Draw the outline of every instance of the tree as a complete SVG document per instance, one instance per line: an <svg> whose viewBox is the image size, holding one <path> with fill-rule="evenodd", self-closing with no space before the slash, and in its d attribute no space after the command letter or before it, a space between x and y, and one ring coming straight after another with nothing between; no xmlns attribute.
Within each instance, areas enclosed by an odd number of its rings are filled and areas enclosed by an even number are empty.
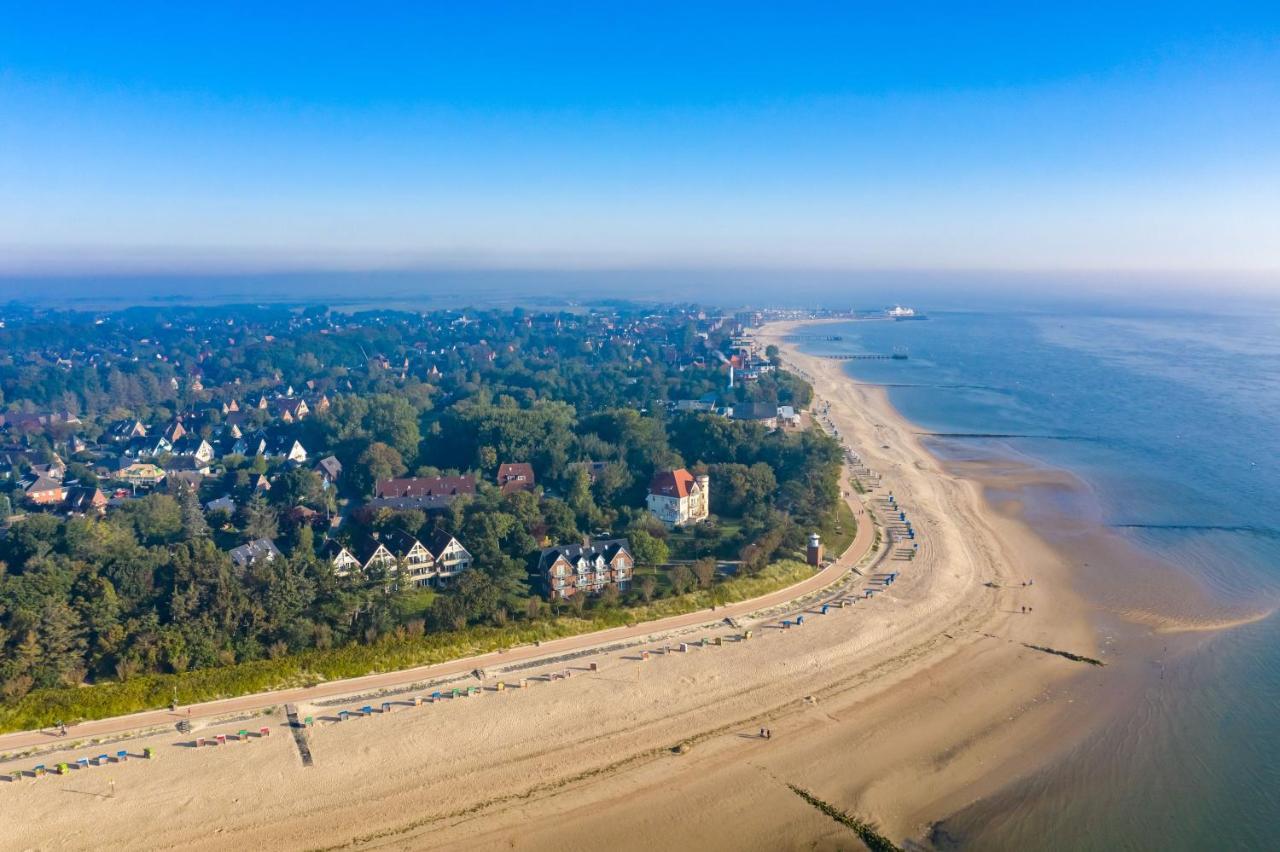
<svg viewBox="0 0 1280 852"><path fill-rule="evenodd" d="M251 540L264 538L273 539L278 535L278 516L275 508L270 505L260 494L256 494L245 507L244 514L245 518L244 531L247 537Z"/></svg>
<svg viewBox="0 0 1280 852"><path fill-rule="evenodd" d="M195 491L188 485L184 483L177 488L177 498L181 511L181 520L183 536L187 541L205 537L210 534L210 529Z"/></svg>
<svg viewBox="0 0 1280 852"><path fill-rule="evenodd" d="M684 565L678 565L671 569L669 576L671 586L676 595L682 595L689 589L693 581L693 577L688 567Z"/></svg>
<svg viewBox="0 0 1280 852"><path fill-rule="evenodd" d="M396 448L380 442L373 442L358 457L356 469L353 473L353 479L363 493L372 494L377 481L394 478L403 475L407 470L401 454Z"/></svg>
<svg viewBox="0 0 1280 852"><path fill-rule="evenodd" d="M669 558L669 550L666 542L656 538L642 528L631 531L629 538L631 552L638 563L654 565L665 564Z"/></svg>
<svg viewBox="0 0 1280 852"><path fill-rule="evenodd" d="M655 578L651 575L643 575L638 582L638 588L641 596L646 604L652 601L656 591L657 585Z"/></svg>
<svg viewBox="0 0 1280 852"><path fill-rule="evenodd" d="M700 587L705 589L710 587L714 579L716 571L716 560L712 557L706 557L695 561L692 566L692 571Z"/></svg>
<svg viewBox="0 0 1280 852"><path fill-rule="evenodd" d="M163 544L175 541L183 531L183 512L178 502L172 497L166 494L150 494L139 499L130 501L123 506L119 514L124 521L131 523L139 539L148 544Z"/></svg>

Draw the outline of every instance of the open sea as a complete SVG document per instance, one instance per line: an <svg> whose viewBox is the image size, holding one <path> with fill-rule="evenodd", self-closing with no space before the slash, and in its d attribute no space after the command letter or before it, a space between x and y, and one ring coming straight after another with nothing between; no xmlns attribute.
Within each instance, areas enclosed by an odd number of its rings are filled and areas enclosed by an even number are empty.
<svg viewBox="0 0 1280 852"><path fill-rule="evenodd" d="M856 381L885 384L897 409L923 431L969 436L941 439L979 454L1015 456L1072 472L1089 486L1086 505L1074 507L1191 578L1222 612L1254 613L1280 605L1280 310L1262 309L1230 315L1117 308L1111 311L942 312L922 321L848 323L807 328L806 335L841 335L841 341L806 339L802 347L817 354L908 354L907 360L851 360L847 370ZM1105 730L1091 736L1064 761L946 820L939 847L1024 850L1103 849L1207 850L1280 848L1280 619L1280 615L1207 635L1171 660L1160 660L1161 676L1141 683L1139 696Z"/></svg>

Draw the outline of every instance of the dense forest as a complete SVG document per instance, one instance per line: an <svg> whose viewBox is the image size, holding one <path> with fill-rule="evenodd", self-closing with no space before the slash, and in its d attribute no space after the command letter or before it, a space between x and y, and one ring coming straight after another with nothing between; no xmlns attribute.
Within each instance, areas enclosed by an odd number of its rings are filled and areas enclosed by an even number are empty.
<svg viewBox="0 0 1280 852"><path fill-rule="evenodd" d="M57 408L77 413L76 423L9 429L7 440L33 458L77 433L92 442L118 417L160 421L200 409L205 429L218 418L217 402L288 382L329 394L333 405L295 426L307 447L337 456L349 473L339 489L327 489L313 470L252 458L225 457L199 491L179 487L124 499L101 517L32 512L6 525L0 544L0 699L13 702L33 690L194 670L468 627L553 618L563 609L622 607L718 581L683 564L713 556L747 575L802 547L806 533L836 524L840 454L835 442L818 429L782 430L705 411L678 411L672 402L716 393L722 406L751 400L805 406L811 391L799 378L777 369L729 389L722 356L732 352L732 323L712 322L693 309L528 316L524 311L340 316L314 308L293 311L133 312L98 319L69 314L25 318L0 329L0 388L9 414ZM320 548L325 535L344 541L392 527L423 537L440 527L464 542L476 565L444 591L414 589L387 576L336 576ZM549 605L530 577L541 542L628 535L638 561L657 567L627 591ZM377 478L470 471L481 481L477 493L436 514L361 507ZM672 532L644 511L646 487L654 471L679 467L711 475L711 520L690 531ZM538 490L504 493L492 482L494 467L506 460L532 463ZM278 541L285 558L238 568L226 548L260 536ZM293 518L297 507L345 515L341 526L324 532ZM234 515L207 510L204 500L224 493L237 499ZM91 464L71 458L67 470L91 480ZM251 483L259 473L272 476L271 490L257 493ZM581 462L599 463L590 477Z"/></svg>

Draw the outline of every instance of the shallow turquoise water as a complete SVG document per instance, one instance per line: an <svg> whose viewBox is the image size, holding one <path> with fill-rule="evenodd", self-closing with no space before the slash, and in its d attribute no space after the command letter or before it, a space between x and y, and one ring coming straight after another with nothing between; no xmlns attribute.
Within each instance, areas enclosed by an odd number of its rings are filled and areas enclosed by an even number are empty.
<svg viewBox="0 0 1280 852"><path fill-rule="evenodd" d="M906 350L908 361L851 361L849 371L857 380L887 384L895 406L925 431L1023 436L958 439L987 451L1018 453L1075 473L1093 488L1087 511L1137 544L1182 569L1222 603L1255 610L1280 603L1280 313L1265 311L1235 316L1129 311L1106 313L940 313L926 321L845 324L824 329L845 339L804 344L809 351L881 354ZM1218 634L1165 666L1163 677L1141 685L1141 698L1106 731L1085 743L1064 763L947 821L937 843L984 849L1276 849L1280 832L1280 616Z"/></svg>

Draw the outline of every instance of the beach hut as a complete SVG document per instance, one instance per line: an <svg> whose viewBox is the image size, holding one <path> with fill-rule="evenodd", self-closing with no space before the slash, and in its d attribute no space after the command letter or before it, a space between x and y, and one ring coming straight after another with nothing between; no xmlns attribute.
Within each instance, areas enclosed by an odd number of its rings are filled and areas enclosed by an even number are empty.
<svg viewBox="0 0 1280 852"><path fill-rule="evenodd" d="M143 757L146 759L152 759L154 756L154 751L152 747L145 747L143 753Z"/></svg>
<svg viewBox="0 0 1280 852"><path fill-rule="evenodd" d="M125 750L119 750L116 754L116 758L117 762L126 762L128 759L128 752Z"/></svg>

